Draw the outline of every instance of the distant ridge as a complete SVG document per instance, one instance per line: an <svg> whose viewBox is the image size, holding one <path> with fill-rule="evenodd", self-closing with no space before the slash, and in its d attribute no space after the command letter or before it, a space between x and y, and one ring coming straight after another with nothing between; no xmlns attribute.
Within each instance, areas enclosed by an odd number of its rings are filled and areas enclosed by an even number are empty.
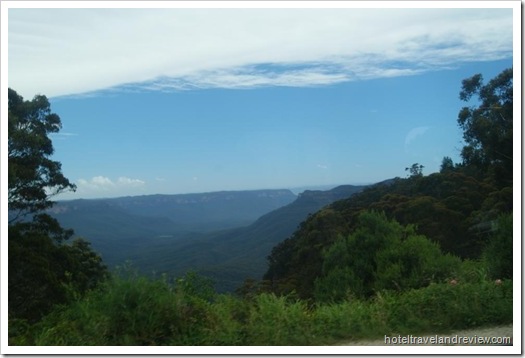
<svg viewBox="0 0 525 358"><path fill-rule="evenodd" d="M300 194L294 202L270 212L262 216L249 226L196 236L192 236L175 241L161 243L131 258L138 266L146 272L155 270L159 272L165 272L175 275L180 275L189 270L195 270L213 278L219 291L232 291L241 285L244 280L249 277L259 280L267 269L267 263L266 259L275 245L292 235L298 227L300 223L306 219L309 214L314 214L323 207L335 201L348 198L362 190L367 186L342 185L327 191L315 190L308 190ZM153 263L148 256L157 258Z"/></svg>
<svg viewBox="0 0 525 358"><path fill-rule="evenodd" d="M140 252L144 248L156 243L188 236L191 233L202 233L249 225L261 216L275 209L293 202L297 197L290 190L274 190L228 191L174 195L153 195L104 199L83 199L60 201L47 212L53 216L66 228L73 228L76 235L84 238L91 242L94 249L100 253L107 264L111 266L121 263Z"/></svg>
<svg viewBox="0 0 525 358"><path fill-rule="evenodd" d="M85 238L92 243L94 249L100 252L105 262L111 267L130 260L137 269L146 274L165 273L177 277L192 269L214 279L218 291L234 291L248 277L260 279L268 267L266 259L275 245L292 235L301 223L311 214L336 201L348 198L364 189L367 185L341 185L328 190L306 190L296 196L288 189L237 191L225 191L195 194L161 195L150 195L104 199L74 200L58 202L50 211L64 227L73 228L76 234Z"/></svg>
<svg viewBox="0 0 525 358"><path fill-rule="evenodd" d="M297 197L291 191L284 189L272 190L226 191L189 194L129 196L104 199L80 199L64 201L60 201L48 211L60 221L67 219L64 224L77 229L79 234L90 236L90 228L95 224L100 227L104 226L105 217L98 215L100 210L110 217L112 212L133 217L150 217L162 218L176 227L176 231L209 231L248 225L262 215L268 212L294 201ZM81 221L86 219L92 220L88 228ZM83 215L79 217L74 214Z"/></svg>

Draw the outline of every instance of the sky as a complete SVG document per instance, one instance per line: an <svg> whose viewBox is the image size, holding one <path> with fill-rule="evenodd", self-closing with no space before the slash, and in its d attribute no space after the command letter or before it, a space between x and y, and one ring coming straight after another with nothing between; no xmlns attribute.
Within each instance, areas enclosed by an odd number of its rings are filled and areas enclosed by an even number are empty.
<svg viewBox="0 0 525 358"><path fill-rule="evenodd" d="M55 152L53 159L61 162L64 175L77 185L77 192L60 195L58 199L109 197L128 195L193 193L213 191L308 187L320 185L367 184L395 177L407 177L405 169L415 163L424 165L423 174L437 173L444 155L459 163L463 136L456 119L460 109L467 104L458 100L462 80L480 72L486 81L513 65L513 11L508 2L469 2L465 8L384 8L368 4L366 9L356 3L338 2L338 7L326 8L300 8L300 1L289 8L81 8L10 8L8 12L8 86L28 100L38 93L49 97L52 111L61 116L62 131L52 136ZM519 11L519 3L513 2L514 11ZM448 1L445 6L461 6ZM481 5L493 8L472 8Z"/></svg>

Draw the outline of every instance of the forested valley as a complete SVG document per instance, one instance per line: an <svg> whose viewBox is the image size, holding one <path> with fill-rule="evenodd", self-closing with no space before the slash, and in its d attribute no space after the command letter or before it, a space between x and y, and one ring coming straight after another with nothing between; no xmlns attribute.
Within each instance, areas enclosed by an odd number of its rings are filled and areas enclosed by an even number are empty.
<svg viewBox="0 0 525 358"><path fill-rule="evenodd" d="M110 268L91 244L89 237L80 238L50 215L53 195L76 188L62 173L60 162L52 160L53 146L48 134L59 132L61 125L60 117L52 112L47 98L41 95L25 101L14 89L9 89L8 138L8 196L10 212L8 234L8 320L10 345L103 345L323 345L351 339L380 338L385 335L448 332L458 329L513 323L513 71L509 68L487 82L480 73L462 81L459 96L466 106L459 111L457 121L464 138L460 164L443 157L440 172L425 175L423 163L407 163L406 178L396 178L366 187L348 187L325 193L326 197L308 203L312 193L301 196L242 228L229 228L211 240L200 240L199 252L229 240L238 250L222 250L224 261L214 269L223 270L234 262L249 265L257 257L262 263L258 269L260 277L251 276L254 272L243 272L231 282L240 283L230 292L216 292L212 265L202 272L188 271L176 277L166 269L156 275L146 275L131 263ZM229 261L228 254L238 256Z"/></svg>

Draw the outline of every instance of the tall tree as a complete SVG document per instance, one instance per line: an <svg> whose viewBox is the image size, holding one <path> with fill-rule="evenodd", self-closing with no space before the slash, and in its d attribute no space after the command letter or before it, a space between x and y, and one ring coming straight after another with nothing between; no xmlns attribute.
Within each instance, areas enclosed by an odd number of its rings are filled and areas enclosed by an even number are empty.
<svg viewBox="0 0 525 358"><path fill-rule="evenodd" d="M512 182L513 130L513 71L512 68L503 71L487 83L483 85L483 78L481 74L477 74L463 81L460 96L461 101L470 102L473 96L478 96L474 106L461 108L458 118L458 122L463 131L463 136L466 143L462 151L462 155L465 165L474 167L480 171L482 175L490 174L501 186L510 186Z"/></svg>
<svg viewBox="0 0 525 358"><path fill-rule="evenodd" d="M62 243L73 235L73 231L62 228L57 220L42 211L53 205L50 197L66 190L74 190L75 186L62 174L60 162L49 159L54 151L49 134L58 132L61 127L60 117L51 111L49 102L45 96L36 96L30 101L26 101L15 91L9 88L8 109L8 207L10 212L14 214L9 223L8 240L8 301L10 322L17 319L32 321L38 320L56 304L63 303L93 288L107 276L107 270L99 255L92 251L88 243L82 240L76 240L69 244ZM29 220L17 220L26 214L32 214Z"/></svg>
<svg viewBox="0 0 525 358"><path fill-rule="evenodd" d="M61 163L49 159L54 150L49 134L58 132L61 128L61 122L59 116L51 111L48 99L42 95L37 95L31 101L27 101L14 90L9 88L8 94L8 206L10 211L16 215L9 221L14 221L24 214L33 213L47 208L52 205L51 197L66 190L75 190L75 186L61 173Z"/></svg>

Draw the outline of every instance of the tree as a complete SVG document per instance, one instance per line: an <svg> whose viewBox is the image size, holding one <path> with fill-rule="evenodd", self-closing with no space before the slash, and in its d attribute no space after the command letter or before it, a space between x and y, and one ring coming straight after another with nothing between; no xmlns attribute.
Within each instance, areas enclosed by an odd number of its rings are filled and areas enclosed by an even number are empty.
<svg viewBox="0 0 525 358"><path fill-rule="evenodd" d="M71 244L62 243L73 235L73 231L62 228L58 221L42 211L53 205L51 197L65 190L74 190L75 186L61 173L61 163L49 159L53 152L53 146L48 134L58 132L61 127L60 118L50 110L49 102L45 96L35 96L32 101L26 101L13 90L9 88L8 115L8 207L13 216L9 221L8 242L8 265L9 269L8 284L9 319L37 321L56 304L64 303L92 289L107 276L107 269L98 254L93 252L86 241L76 240ZM17 220L30 213L29 219Z"/></svg>
<svg viewBox="0 0 525 358"><path fill-rule="evenodd" d="M410 177L419 177L423 176L423 170L424 166L418 163L415 163L410 167L405 168L405 171L407 171L410 173Z"/></svg>
<svg viewBox="0 0 525 358"><path fill-rule="evenodd" d="M461 154L465 165L477 168L483 174L489 174L499 183L504 186L512 185L513 128L513 71L511 67L503 71L486 85L483 84L483 78L481 74L477 74L462 81L462 89L459 96L462 101L468 102L476 95L478 99L475 106L463 107L460 111L458 117L458 124L463 130L463 137L466 143Z"/></svg>
<svg viewBox="0 0 525 358"><path fill-rule="evenodd" d="M383 290L404 290L424 287L433 282L438 282L453 275L455 269L459 267L460 259L451 255L443 254L438 244L432 242L426 237L417 233L413 225L404 226L393 220L388 220L385 214L372 211L363 211L358 218L358 225L355 231L346 237L341 237L324 251L323 258L322 275L315 280L315 288L314 293L316 300L328 302L346 300L349 296L370 297L375 292Z"/></svg>
<svg viewBox="0 0 525 358"><path fill-rule="evenodd" d="M37 212L50 207L52 203L50 198L55 195L66 190L75 190L75 185L70 183L68 179L63 176L60 163L50 159L54 149L48 134L58 132L62 126L59 116L51 111L49 102L45 96L37 95L30 101L26 101L12 89L8 89L8 208L14 215L9 222L15 221L23 215Z"/></svg>
<svg viewBox="0 0 525 358"><path fill-rule="evenodd" d="M87 242L81 239L75 239L69 244L57 244L49 234L42 230L27 230L27 226L20 223L9 226L8 254L8 266L9 270L8 283L8 296L9 318L23 319L31 322L35 322L52 309L54 305L64 303L81 296L88 291L94 288L107 277L108 272L99 255L92 250Z"/></svg>
<svg viewBox="0 0 525 358"><path fill-rule="evenodd" d="M442 163L440 167L440 173L444 173L453 171L454 169L454 165L453 161L450 157L446 156L442 159Z"/></svg>

